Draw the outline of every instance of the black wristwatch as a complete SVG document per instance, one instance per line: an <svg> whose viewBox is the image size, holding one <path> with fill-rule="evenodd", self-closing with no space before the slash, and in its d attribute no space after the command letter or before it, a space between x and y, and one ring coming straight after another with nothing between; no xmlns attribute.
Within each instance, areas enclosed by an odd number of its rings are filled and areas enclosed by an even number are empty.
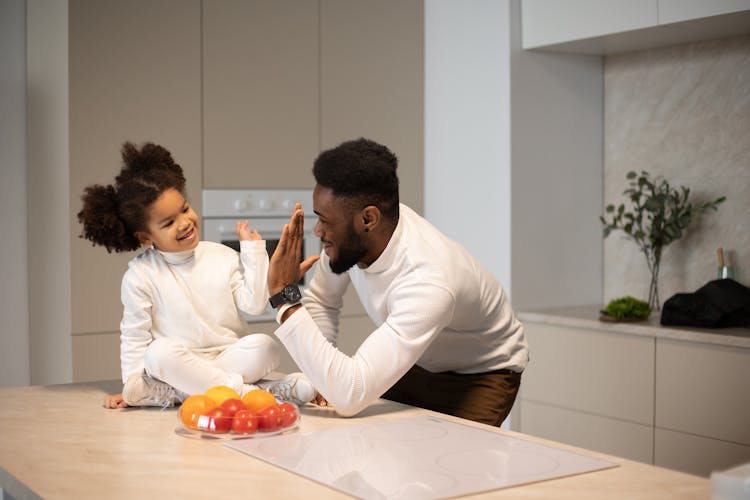
<svg viewBox="0 0 750 500"><path fill-rule="evenodd" d="M288 284L280 292L272 296L269 300L271 307L275 309L279 305L287 303L291 304L299 302L301 299L301 293L297 285L293 284Z"/></svg>

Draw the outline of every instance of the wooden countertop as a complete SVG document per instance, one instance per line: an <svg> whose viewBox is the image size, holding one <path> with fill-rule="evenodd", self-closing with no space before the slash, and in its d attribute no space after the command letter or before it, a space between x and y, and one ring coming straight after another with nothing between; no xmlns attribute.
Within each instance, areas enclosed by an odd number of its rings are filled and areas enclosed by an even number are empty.
<svg viewBox="0 0 750 500"><path fill-rule="evenodd" d="M251 457L242 456L218 442L189 439L176 435L174 431L178 424L176 409L136 408L110 411L102 407L103 395L121 390L119 381L59 385L0 388L0 487L13 498L297 498L316 499L351 498L344 494ZM620 467L474 495L469 498L558 499L602 498L615 499L710 498L710 483L707 479L619 458L500 429L492 429L498 432L616 462ZM302 409L301 429L312 430L433 413L381 399L355 418L339 418L330 409L307 406ZM444 418L487 429L493 428L440 414Z"/></svg>
<svg viewBox="0 0 750 500"><path fill-rule="evenodd" d="M637 322L627 322L613 323L599 320L599 312L602 306L591 305L583 306L534 310L519 312L519 317L522 322L541 323L607 331L643 336L663 338L718 345L729 347L750 348L750 328L719 328L715 329L684 327L668 327L660 325L660 313L652 313L648 320Z"/></svg>

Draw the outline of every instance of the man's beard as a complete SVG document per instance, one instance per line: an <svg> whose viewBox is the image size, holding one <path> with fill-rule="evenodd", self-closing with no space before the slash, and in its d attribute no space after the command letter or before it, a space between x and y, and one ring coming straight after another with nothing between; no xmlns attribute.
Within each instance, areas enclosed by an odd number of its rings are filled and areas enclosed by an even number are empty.
<svg viewBox="0 0 750 500"><path fill-rule="evenodd" d="M361 239L355 233L352 225L350 225L347 231L346 240L342 243L338 245L338 251L336 260L330 260L329 263L332 271L337 274L342 274L363 259L367 252L367 250Z"/></svg>

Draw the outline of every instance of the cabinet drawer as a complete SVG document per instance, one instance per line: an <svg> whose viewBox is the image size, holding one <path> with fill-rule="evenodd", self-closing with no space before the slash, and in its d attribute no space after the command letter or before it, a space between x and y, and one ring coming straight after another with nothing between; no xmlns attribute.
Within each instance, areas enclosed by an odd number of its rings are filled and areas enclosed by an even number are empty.
<svg viewBox="0 0 750 500"><path fill-rule="evenodd" d="M750 350L746 349L659 339L656 345L656 405L655 422L657 427L699 435L750 446L750 400L748 387L750 383Z"/></svg>
<svg viewBox="0 0 750 500"><path fill-rule="evenodd" d="M521 397L527 400L653 426L654 376L654 338L615 334L607 332L541 324L527 323L525 327L530 349L530 362L524 373Z"/></svg>
<svg viewBox="0 0 750 500"><path fill-rule="evenodd" d="M712 471L726 469L733 466L750 461L750 446L746 446L657 428L655 432L655 465L659 466L708 477Z"/></svg>
<svg viewBox="0 0 750 500"><path fill-rule="evenodd" d="M634 460L651 464L653 459L653 432L650 426L622 421L559 408L522 400L520 414L521 432L532 435Z"/></svg>

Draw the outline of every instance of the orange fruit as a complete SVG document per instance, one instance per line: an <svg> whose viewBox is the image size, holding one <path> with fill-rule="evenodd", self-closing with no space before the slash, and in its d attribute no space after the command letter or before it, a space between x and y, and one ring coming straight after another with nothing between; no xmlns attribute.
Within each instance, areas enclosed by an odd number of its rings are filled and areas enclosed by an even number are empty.
<svg viewBox="0 0 750 500"><path fill-rule="evenodd" d="M215 402L217 406L220 406L225 400L230 399L240 399L240 395L233 389L227 386L220 385L209 388L204 394Z"/></svg>
<svg viewBox="0 0 750 500"><path fill-rule="evenodd" d="M190 395L182 404L179 411L180 418L185 427L192 429L197 429L197 424L199 417L206 414L211 410L217 406L213 400L204 395Z"/></svg>
<svg viewBox="0 0 750 500"><path fill-rule="evenodd" d="M255 413L268 407L276 404L276 398L269 392L262 389L254 389L245 394L242 398L242 401L248 409Z"/></svg>

